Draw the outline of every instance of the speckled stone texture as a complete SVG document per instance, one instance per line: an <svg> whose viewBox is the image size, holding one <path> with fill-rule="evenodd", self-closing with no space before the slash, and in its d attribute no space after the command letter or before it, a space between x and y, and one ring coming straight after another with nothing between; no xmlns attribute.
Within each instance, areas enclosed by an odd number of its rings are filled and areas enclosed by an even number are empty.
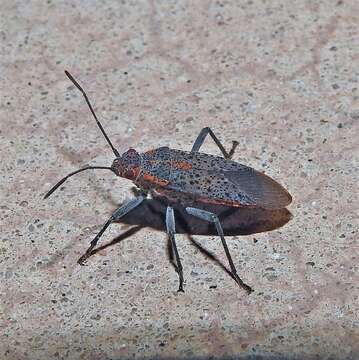
<svg viewBox="0 0 359 360"><path fill-rule="evenodd" d="M20 1L1 0L0 20L1 222L0 259L0 359L140 359L144 358L225 359L359 359L358 250L358 176L359 140L358 40L359 6L357 0L279 1L250 0L188 1ZM83 98L62 72L67 68L85 87L103 124L121 153L134 146L139 152L164 145L188 151L201 128L209 125L228 147L234 139L240 142L233 159L267 173L290 190L294 200L288 208L294 217L286 225L270 232L228 237L228 243L240 276L256 290L249 297L222 268L228 265L218 236L212 235L177 235L177 245L184 265L185 294L177 293L178 277L168 257L166 232L148 227L140 229L134 224L113 224L99 246L111 243L89 258L87 267L80 267L76 261L118 204L132 196L132 184L105 171L91 171L75 176L45 202L42 197L49 188L64 175L87 164L110 165L114 157L90 115ZM220 154L213 141L207 140L202 151Z"/></svg>

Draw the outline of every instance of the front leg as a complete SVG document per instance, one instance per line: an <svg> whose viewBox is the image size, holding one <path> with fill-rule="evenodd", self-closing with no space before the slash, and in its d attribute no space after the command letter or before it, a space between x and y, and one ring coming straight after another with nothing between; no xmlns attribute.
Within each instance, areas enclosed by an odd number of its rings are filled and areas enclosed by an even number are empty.
<svg viewBox="0 0 359 360"><path fill-rule="evenodd" d="M191 150L191 152L198 152L204 141L207 135L209 134L212 138L222 153L224 157L224 158L229 159L233 156L235 150L239 143L236 141L232 141L232 147L228 154L224 147L219 140L215 135L212 130L208 127L204 127L201 131L196 140Z"/></svg>
<svg viewBox="0 0 359 360"><path fill-rule="evenodd" d="M78 262L80 265L84 265L84 263L90 256L93 250L97 244L99 240L111 223L118 220L124 216L138 206L144 200L144 196L141 195L137 197L126 202L111 215L110 219L106 222L101 230L91 242L89 247L83 255L79 258Z"/></svg>

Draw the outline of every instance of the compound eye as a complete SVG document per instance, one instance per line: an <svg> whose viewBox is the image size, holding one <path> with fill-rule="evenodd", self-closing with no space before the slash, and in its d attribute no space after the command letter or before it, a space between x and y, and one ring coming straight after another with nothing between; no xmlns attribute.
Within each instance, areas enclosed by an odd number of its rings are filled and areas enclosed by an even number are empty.
<svg viewBox="0 0 359 360"><path fill-rule="evenodd" d="M114 159L112 164L112 168L117 175L120 175L122 171L122 162L121 158L117 158L115 159Z"/></svg>

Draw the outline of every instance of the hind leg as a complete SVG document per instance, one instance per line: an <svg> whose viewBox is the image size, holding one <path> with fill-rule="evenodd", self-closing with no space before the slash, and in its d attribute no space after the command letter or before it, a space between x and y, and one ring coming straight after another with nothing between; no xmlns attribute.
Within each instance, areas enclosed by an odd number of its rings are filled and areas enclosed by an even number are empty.
<svg viewBox="0 0 359 360"><path fill-rule="evenodd" d="M240 286L247 291L248 295L253 291L252 288L243 282L238 275L234 264L227 245L226 242L221 224L217 215L213 213L203 210L191 207L187 207L186 210L189 214L206 221L214 223L216 227L217 232L220 237L231 269L231 273L233 278L237 283Z"/></svg>

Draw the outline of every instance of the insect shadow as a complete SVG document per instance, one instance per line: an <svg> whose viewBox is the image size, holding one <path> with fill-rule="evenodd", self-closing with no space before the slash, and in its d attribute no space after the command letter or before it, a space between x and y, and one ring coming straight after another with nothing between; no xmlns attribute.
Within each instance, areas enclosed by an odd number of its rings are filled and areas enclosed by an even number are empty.
<svg viewBox="0 0 359 360"><path fill-rule="evenodd" d="M213 212L217 214L223 227L224 235L228 236L247 235L274 230L283 226L292 218L292 214L285 208L272 210L257 208L236 208L210 204L196 203L195 206L204 210ZM161 231L166 231L165 216L168 200L157 198L152 199L145 199L134 211L127 214L117 223L122 224L133 225L133 227L118 236L108 243L98 247L91 252L91 256L106 248L114 245L133 235L143 228L146 227ZM202 253L211 260L215 262L219 265L230 275L232 274L223 263L213 254L206 249L191 236L194 235L199 235L218 236L215 225L191 216L186 212L184 207L179 204L172 204L176 215L176 232L188 235L193 245ZM174 261L170 242L167 242L167 253L173 265Z"/></svg>
<svg viewBox="0 0 359 360"><path fill-rule="evenodd" d="M220 219L223 228L224 234L228 236L247 235L274 230L286 224L292 218L291 214L286 208L269 210L269 209L242 207L237 208L219 205L199 203L195 203L195 207L217 214ZM168 201L160 198L146 199L138 206L136 210L125 215L119 222L131 225L136 225L141 227L148 227L162 231L166 231L165 216ZM185 233L193 235L211 235L218 236L216 228L214 224L201 220L190 215L186 212L184 207L177 203L172 205L176 214L176 233Z"/></svg>

